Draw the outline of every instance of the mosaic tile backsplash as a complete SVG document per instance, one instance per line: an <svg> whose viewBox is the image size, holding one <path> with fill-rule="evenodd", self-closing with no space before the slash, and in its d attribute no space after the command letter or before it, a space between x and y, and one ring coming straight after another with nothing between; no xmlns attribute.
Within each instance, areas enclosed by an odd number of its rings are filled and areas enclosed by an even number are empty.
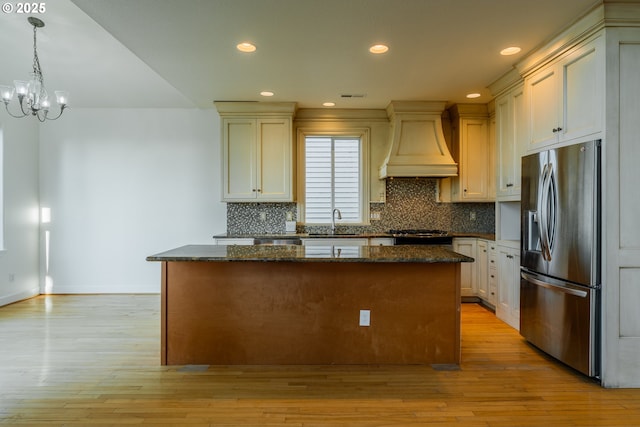
<svg viewBox="0 0 640 427"><path fill-rule="evenodd" d="M386 181L386 203L371 203L371 212L380 212L380 220L372 220L370 226L346 226L338 224L339 231L353 233L373 233L386 232L391 229L407 229L411 228L438 229L456 232L493 233L495 229L495 203L436 203L437 179L427 178L394 178ZM290 213L296 221L296 203L227 203L227 234L238 234L284 233L286 216ZM329 227L310 227L298 225L297 232L329 232ZM469 219L473 212L476 220Z"/></svg>

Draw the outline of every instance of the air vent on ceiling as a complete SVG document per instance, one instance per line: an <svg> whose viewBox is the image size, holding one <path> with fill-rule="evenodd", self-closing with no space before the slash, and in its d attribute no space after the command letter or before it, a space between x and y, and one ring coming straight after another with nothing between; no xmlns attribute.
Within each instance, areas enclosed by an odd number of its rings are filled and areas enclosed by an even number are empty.
<svg viewBox="0 0 640 427"><path fill-rule="evenodd" d="M341 98L363 98L367 95L363 94L340 94Z"/></svg>

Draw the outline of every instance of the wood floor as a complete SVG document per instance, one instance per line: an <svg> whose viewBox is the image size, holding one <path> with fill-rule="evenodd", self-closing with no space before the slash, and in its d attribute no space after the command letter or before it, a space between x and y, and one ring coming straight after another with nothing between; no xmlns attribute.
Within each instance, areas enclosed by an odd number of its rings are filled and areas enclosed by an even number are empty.
<svg viewBox="0 0 640 427"><path fill-rule="evenodd" d="M167 426L548 426L640 426L640 390L605 389L548 358L525 343L515 331L475 304L463 304L462 331L462 363L460 368L421 366L159 366L159 296L108 295L104 296L43 296L0 308L0 425L69 426L148 425Z"/></svg>

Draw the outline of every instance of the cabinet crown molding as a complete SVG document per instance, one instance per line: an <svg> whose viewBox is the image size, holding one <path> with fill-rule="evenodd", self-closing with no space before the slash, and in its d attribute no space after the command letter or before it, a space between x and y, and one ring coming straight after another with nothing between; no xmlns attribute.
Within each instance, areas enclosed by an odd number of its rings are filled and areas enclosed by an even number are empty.
<svg viewBox="0 0 640 427"><path fill-rule="evenodd" d="M293 102L253 102L231 101L215 101L214 104L220 116L231 115L236 116L275 115L283 116L282 115L292 116L296 113L297 103Z"/></svg>

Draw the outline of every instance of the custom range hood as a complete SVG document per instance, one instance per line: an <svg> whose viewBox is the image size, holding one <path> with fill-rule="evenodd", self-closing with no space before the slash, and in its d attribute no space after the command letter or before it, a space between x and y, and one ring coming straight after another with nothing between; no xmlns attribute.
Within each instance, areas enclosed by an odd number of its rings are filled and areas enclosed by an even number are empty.
<svg viewBox="0 0 640 427"><path fill-rule="evenodd" d="M383 163L379 169L379 178L406 177L444 177L457 176L458 168L450 153L445 140L442 125L442 114L445 108L445 102L435 101L392 101L387 108L387 114L391 123L391 140L388 153Z"/></svg>

